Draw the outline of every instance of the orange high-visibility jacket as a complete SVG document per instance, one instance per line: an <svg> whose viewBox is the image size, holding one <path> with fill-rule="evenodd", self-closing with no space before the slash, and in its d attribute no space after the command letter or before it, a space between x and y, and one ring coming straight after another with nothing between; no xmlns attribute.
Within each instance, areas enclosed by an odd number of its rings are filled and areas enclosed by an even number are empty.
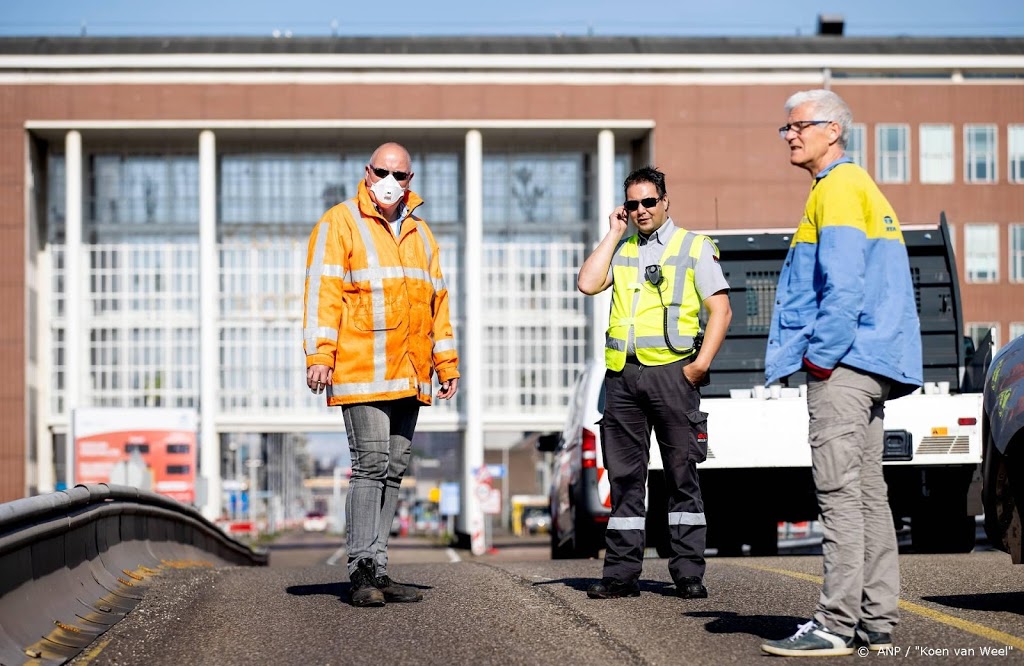
<svg viewBox="0 0 1024 666"><path fill-rule="evenodd" d="M385 218L377 210L363 181L359 182L357 196L328 210L314 228L309 241L304 296L303 339L307 368L318 363L333 368L331 385L326 388L328 406L415 397L425 404L431 404L432 373L436 370L440 382L459 377L457 353L449 317L449 295L440 269L439 248L426 222L411 213L423 200L413 192L407 192L400 236L396 240Z"/></svg>

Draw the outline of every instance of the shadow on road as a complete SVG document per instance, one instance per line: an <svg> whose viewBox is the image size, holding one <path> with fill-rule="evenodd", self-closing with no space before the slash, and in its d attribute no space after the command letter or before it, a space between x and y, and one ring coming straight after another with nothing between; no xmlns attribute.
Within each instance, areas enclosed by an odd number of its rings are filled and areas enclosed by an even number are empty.
<svg viewBox="0 0 1024 666"><path fill-rule="evenodd" d="M291 595L298 596L315 596L320 595L337 597L341 600L347 602L350 597L350 582L340 582L291 586L286 588L286 592ZM430 590L434 587L427 585L421 585L404 582L400 584L423 590Z"/></svg>
<svg viewBox="0 0 1024 666"><path fill-rule="evenodd" d="M700 611L685 613L686 617L703 618L714 618L704 626L709 633L720 634L727 634L740 633L754 635L766 640L776 640L792 635L796 628L808 620L805 618L789 616L755 615L741 615L737 613L728 611Z"/></svg>
<svg viewBox="0 0 1024 666"><path fill-rule="evenodd" d="M1000 592L998 593L982 593L967 595L934 596L922 597L922 600L958 609L994 612L1004 612L1024 615L1024 592Z"/></svg>
<svg viewBox="0 0 1024 666"><path fill-rule="evenodd" d="M601 580L598 578L564 578L532 583L532 586L543 586L561 584L581 592L585 592L594 584ZM647 581L641 580L639 583L641 593L645 593L660 594L666 596L676 596L676 589L675 584L658 581Z"/></svg>
<svg viewBox="0 0 1024 666"><path fill-rule="evenodd" d="M593 578L563 578L537 582L532 583L532 586L544 586L561 584L571 588L577 591L585 592L592 585L599 581L599 579Z"/></svg>
<svg viewBox="0 0 1024 666"><path fill-rule="evenodd" d="M341 600L348 600L351 586L349 582L335 582L333 583L291 586L285 589L288 594L298 596L314 596L318 595L333 596L337 597Z"/></svg>

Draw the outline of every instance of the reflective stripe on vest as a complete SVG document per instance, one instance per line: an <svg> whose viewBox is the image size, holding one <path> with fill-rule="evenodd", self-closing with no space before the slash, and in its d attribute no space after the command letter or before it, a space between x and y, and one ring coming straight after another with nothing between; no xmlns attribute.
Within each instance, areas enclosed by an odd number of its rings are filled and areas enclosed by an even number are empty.
<svg viewBox="0 0 1024 666"><path fill-rule="evenodd" d="M633 235L618 247L612 261L613 291L610 320L606 339L605 360L608 368L616 372L624 367L629 339L633 338L638 360L647 365L663 365L692 355L695 335L699 332L698 314L701 305L694 281L694 274L706 237L677 228L667 243L660 260L663 277L661 293L640 275L638 237ZM665 330L665 309L668 309L668 331ZM673 351L666 342L666 334L668 342L678 351Z"/></svg>

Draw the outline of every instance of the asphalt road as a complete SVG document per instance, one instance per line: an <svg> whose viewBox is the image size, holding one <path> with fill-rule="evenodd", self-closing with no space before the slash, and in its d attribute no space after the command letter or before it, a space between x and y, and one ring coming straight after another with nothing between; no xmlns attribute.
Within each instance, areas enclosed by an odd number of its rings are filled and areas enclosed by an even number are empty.
<svg viewBox="0 0 1024 666"><path fill-rule="evenodd" d="M728 664L771 663L758 651L761 641L790 635L812 610L820 590L821 558L817 554L763 558L709 558L706 580L711 598L685 601L675 596L665 559L646 560L640 598L599 601L587 598L584 590L601 576L600 560L549 560L546 539L499 540L497 551L477 558L417 539L395 539L390 552L392 577L423 588L424 602L359 610L348 605L348 584L339 540L319 535L294 535L271 550L271 567L171 570L151 579L143 603L72 662L78 664L493 664ZM895 636L900 655L869 655L866 659L908 658L923 663L1024 663L1024 567L1013 567L1007 555L990 550L964 555L901 555L902 619ZM815 662L848 662L857 656Z"/></svg>

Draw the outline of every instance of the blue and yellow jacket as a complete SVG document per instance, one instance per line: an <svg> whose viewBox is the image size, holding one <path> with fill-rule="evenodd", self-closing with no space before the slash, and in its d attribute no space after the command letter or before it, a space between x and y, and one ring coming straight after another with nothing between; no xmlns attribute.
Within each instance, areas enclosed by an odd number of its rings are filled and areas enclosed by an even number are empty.
<svg viewBox="0 0 1024 666"><path fill-rule="evenodd" d="M766 355L766 383L772 383L799 370L804 357L817 366L831 370L840 364L885 377L893 381L890 398L906 395L922 384L922 359L920 329L907 251L895 212L867 173L847 158L841 158L817 175L779 278Z"/></svg>

